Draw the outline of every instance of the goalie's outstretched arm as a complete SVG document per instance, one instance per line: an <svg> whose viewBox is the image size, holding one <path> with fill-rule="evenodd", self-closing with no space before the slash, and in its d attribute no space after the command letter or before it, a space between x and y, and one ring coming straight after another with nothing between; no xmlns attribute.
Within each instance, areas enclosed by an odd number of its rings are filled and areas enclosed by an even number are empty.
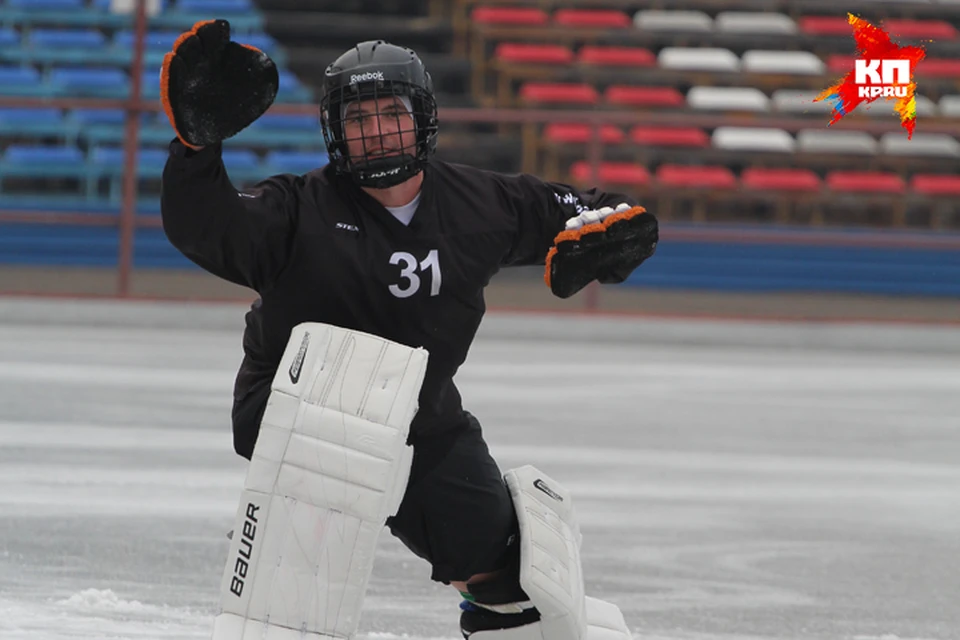
<svg viewBox="0 0 960 640"><path fill-rule="evenodd" d="M221 142L247 127L270 107L278 91L278 73L274 62L262 51L230 40L230 24L222 19L199 22L177 39L171 51L165 55L160 80L161 104L178 138L170 146L170 155L164 170L161 203L163 228L172 244L192 261L217 276L260 292L267 288L285 264L296 213L295 188L297 177L280 176L264 181L251 190L240 194L228 177L221 155Z"/></svg>

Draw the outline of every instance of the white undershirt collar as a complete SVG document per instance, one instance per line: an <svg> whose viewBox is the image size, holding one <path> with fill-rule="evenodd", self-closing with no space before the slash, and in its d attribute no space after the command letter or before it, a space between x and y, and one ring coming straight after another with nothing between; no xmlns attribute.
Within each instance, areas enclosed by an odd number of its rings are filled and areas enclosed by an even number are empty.
<svg viewBox="0 0 960 640"><path fill-rule="evenodd" d="M408 226L414 215L418 207L421 197L421 192L418 192L414 199L410 202L408 204L397 207L385 207L396 219L406 226Z"/></svg>

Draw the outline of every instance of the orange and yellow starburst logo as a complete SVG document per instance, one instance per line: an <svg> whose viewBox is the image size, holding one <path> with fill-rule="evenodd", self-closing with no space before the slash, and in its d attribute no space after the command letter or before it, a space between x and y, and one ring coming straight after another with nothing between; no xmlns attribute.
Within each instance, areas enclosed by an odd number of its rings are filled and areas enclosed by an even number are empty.
<svg viewBox="0 0 960 640"><path fill-rule="evenodd" d="M852 28L858 55L852 70L839 82L820 93L814 102L825 101L833 107L832 125L861 105L881 99L895 101L894 109L908 134L908 138L912 137L916 122L916 110L914 73L917 65L927 55L922 47L912 46L900 46L892 42L889 34L882 29L852 14L848 14L848 21Z"/></svg>

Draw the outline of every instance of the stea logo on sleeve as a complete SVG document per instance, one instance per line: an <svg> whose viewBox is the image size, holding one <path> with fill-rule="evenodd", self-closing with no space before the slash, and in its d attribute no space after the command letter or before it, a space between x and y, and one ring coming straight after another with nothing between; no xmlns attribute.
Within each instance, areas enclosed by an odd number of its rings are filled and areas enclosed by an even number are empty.
<svg viewBox="0 0 960 640"><path fill-rule="evenodd" d="M854 60L853 69L839 82L820 93L814 101L828 103L833 109L832 125L862 104L882 99L895 101L893 111L900 116L901 124L911 139L916 123L915 81L913 77L917 64L926 57L925 49L917 46L900 46L894 43L886 31L852 14L848 14L848 21L853 30L853 36L857 46L858 58Z"/></svg>

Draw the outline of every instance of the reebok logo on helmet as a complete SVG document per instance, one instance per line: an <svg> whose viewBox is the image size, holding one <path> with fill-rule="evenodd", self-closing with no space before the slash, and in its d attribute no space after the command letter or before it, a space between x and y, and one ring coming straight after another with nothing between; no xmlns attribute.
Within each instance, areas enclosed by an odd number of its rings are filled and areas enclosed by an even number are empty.
<svg viewBox="0 0 960 640"><path fill-rule="evenodd" d="M367 72L360 74L352 74L350 77L350 84L353 85L360 82L373 81L384 81L384 76L382 71L376 71L374 72Z"/></svg>

